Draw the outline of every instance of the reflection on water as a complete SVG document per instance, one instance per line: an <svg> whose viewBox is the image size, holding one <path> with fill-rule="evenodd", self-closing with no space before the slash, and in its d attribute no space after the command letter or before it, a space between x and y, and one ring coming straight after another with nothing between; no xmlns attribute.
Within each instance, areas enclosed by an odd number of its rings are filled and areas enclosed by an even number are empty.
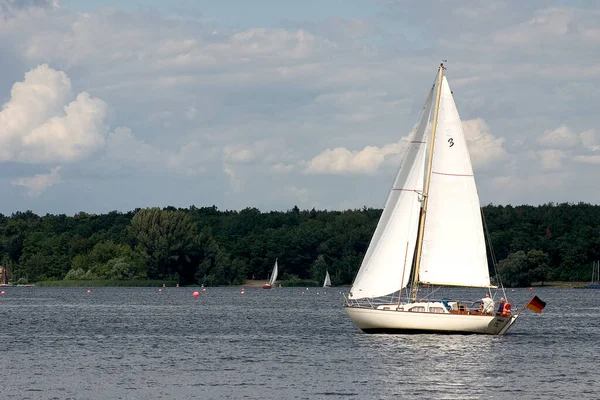
<svg viewBox="0 0 600 400"><path fill-rule="evenodd" d="M506 336L450 335L369 335L361 333L343 312L341 295L335 290L310 289L302 295L302 289L287 288L268 290L246 288L246 295L240 295L239 288L210 288L195 300L191 295L193 288L165 288L161 294L153 288L97 288L89 295L81 288L8 288L5 296L0 297L2 398L145 399L149 398L246 399L389 399L393 398L442 399L530 399L563 398L596 399L598 390L595 353L600 333L600 291L555 289L517 290L508 294L515 310L526 303L534 292L549 304L540 316L527 310ZM480 291L456 291L448 295L477 299Z"/></svg>

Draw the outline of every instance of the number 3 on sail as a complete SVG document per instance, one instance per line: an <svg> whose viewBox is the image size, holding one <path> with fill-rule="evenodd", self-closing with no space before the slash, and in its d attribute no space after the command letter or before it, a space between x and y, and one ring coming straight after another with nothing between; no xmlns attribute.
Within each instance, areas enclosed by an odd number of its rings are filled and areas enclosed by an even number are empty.
<svg viewBox="0 0 600 400"><path fill-rule="evenodd" d="M442 64L422 110L405 157L394 182L378 224L349 294L345 299L345 310L360 329L367 332L475 333L500 335L506 333L519 315L496 312L493 299L487 295L474 308L475 302L432 298L434 291L430 291L426 298L418 300L420 287L448 286L485 288L491 296L493 287L489 275L480 205L469 155L459 115ZM446 137L436 141L436 131L446 133Z"/></svg>

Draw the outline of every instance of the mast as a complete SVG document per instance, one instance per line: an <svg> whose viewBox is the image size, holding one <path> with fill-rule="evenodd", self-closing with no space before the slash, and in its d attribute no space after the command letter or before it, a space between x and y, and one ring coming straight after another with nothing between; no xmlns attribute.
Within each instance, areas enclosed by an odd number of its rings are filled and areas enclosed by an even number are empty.
<svg viewBox="0 0 600 400"><path fill-rule="evenodd" d="M433 160L433 154L439 109L441 94L441 90L444 67L442 62L438 69L438 76L436 97L433 122L431 136L429 143L428 161L427 168L426 178L423 195L424 199L419 222L419 226L417 242L417 251L413 275L413 281L411 289L411 301L415 301L417 296L419 273L422 251L424 227L426 217L431 173Z"/></svg>

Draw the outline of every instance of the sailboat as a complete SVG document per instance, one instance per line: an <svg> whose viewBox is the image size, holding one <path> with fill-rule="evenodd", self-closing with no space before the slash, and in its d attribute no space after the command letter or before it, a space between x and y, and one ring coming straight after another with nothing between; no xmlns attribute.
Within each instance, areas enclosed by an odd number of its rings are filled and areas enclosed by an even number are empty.
<svg viewBox="0 0 600 400"><path fill-rule="evenodd" d="M489 275L480 204L462 125L447 79L444 75L445 67L440 63L435 81L431 88L409 144L408 150L394 181L378 224L344 305L346 312L360 329L369 333L473 333L502 335L512 326L518 316L507 312L499 314L493 311L487 313L471 308L472 302L431 298L435 292L431 287L460 287L483 288L490 293L498 287L492 285Z"/></svg>
<svg viewBox="0 0 600 400"><path fill-rule="evenodd" d="M592 279L590 284L585 286L584 287L584 288L589 289L600 289L600 261L595 261L593 262L592 271Z"/></svg>
<svg viewBox="0 0 600 400"><path fill-rule="evenodd" d="M1 272L1 281L0 286L8 286L10 285L8 275L7 267L5 266L0 266Z"/></svg>
<svg viewBox="0 0 600 400"><path fill-rule="evenodd" d="M263 289L271 289L277 279L278 271L278 260L276 259L272 272L270 277L269 282L264 285L263 284Z"/></svg>
<svg viewBox="0 0 600 400"><path fill-rule="evenodd" d="M331 281L330 276L328 272L329 271L326 271L326 275L324 280L323 287L331 287Z"/></svg>

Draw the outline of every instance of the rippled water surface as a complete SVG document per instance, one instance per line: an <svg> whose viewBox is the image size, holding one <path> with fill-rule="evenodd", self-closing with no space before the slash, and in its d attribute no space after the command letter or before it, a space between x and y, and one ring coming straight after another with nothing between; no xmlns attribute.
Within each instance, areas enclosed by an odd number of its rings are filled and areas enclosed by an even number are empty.
<svg viewBox="0 0 600 400"><path fill-rule="evenodd" d="M509 293L512 304L521 306L535 293L549 304L541 316L526 310L506 336L452 335L369 335L361 333L344 313L339 289L280 288L269 290L246 288L246 295L240 295L240 288L209 288L196 299L192 297L193 288L165 288L161 294L156 288L93 288L90 295L85 288L9 287L0 299L0 399L372 399L599 399L598 362L600 335L600 290L518 289ZM476 299L479 291L462 291L462 295Z"/></svg>

